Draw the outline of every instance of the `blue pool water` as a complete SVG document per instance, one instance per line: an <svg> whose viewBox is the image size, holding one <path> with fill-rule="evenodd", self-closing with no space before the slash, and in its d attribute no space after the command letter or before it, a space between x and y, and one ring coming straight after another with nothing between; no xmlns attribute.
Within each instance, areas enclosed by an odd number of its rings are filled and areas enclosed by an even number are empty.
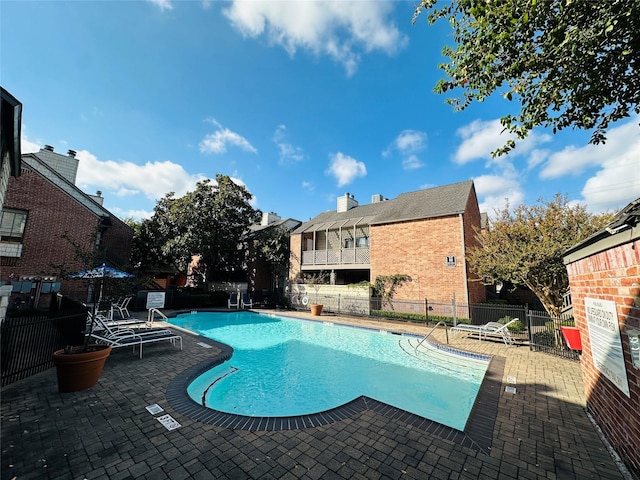
<svg viewBox="0 0 640 480"><path fill-rule="evenodd" d="M341 405L363 395L463 431L488 365L487 358L469 358L421 345L416 349L419 338L319 322L247 312L202 312L180 315L169 321L176 325L233 347L233 356L226 362L204 373L189 385L188 394L198 403L223 412L251 416L293 416L321 412Z"/></svg>

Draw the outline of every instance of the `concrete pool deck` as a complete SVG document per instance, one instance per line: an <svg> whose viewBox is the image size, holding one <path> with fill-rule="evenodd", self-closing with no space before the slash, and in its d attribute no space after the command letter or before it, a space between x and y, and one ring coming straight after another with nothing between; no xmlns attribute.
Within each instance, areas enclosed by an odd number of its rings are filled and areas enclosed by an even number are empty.
<svg viewBox="0 0 640 480"><path fill-rule="evenodd" d="M58 394L54 368L1 389L1 478L13 479L249 479L399 479L403 478L538 479L625 478L585 412L585 401L579 363L531 351L526 346L506 347L502 342L480 341L460 335L449 337L449 346L503 358L504 362L490 449L485 451L472 448L451 437L417 427L404 419L368 409L331 424L297 430L261 431L236 430L202 423L173 409L166 398L170 383L182 372L222 352L201 346L202 338L185 333L183 352L166 342L145 346L143 360L126 348L113 351L97 386L83 392ZM322 315L324 320L425 335L427 327ZM169 431L156 419L168 413L181 425ZM153 415L145 407L156 403L165 410ZM444 329L437 329L432 336L446 344ZM515 387L515 393L506 392L506 386ZM305 313L295 312L294 316L307 317Z"/></svg>

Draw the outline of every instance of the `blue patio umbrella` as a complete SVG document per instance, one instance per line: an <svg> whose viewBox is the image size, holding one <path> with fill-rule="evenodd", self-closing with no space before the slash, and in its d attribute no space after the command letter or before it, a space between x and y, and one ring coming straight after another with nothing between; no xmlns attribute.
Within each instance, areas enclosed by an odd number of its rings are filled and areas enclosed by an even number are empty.
<svg viewBox="0 0 640 480"><path fill-rule="evenodd" d="M134 275L103 264L101 266L86 270L74 273L68 275L68 278L77 279L101 279L100 288L100 292L98 300L99 302L102 297L103 278L108 278L121 279L134 277Z"/></svg>
<svg viewBox="0 0 640 480"><path fill-rule="evenodd" d="M134 277L134 275L117 269L106 265L105 263L100 266L95 268L74 273L68 275L69 278L94 279L97 278L130 278Z"/></svg>

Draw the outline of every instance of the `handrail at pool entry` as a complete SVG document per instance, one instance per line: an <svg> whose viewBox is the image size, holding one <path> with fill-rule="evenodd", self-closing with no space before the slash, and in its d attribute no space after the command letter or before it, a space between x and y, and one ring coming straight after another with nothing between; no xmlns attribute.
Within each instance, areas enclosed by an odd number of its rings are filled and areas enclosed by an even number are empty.
<svg viewBox="0 0 640 480"><path fill-rule="evenodd" d="M148 312L147 323L152 323L154 320L154 314L156 314L156 313L165 320L168 320L168 317L166 315L156 308L150 308Z"/></svg>
<svg viewBox="0 0 640 480"><path fill-rule="evenodd" d="M445 328L445 334L447 342L448 345L448 333L447 324L443 321L439 321L417 344L415 348L416 351L420 345L433 333L438 326L443 325Z"/></svg>

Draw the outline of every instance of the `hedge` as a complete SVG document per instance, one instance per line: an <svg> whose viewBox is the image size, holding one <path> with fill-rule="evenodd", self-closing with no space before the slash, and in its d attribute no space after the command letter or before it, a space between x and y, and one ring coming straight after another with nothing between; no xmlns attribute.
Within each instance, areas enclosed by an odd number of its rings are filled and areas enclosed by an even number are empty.
<svg viewBox="0 0 640 480"><path fill-rule="evenodd" d="M393 319L405 320L417 323L425 323L426 319L424 314L420 314L405 312L401 312L378 310L371 310L371 316L381 317L392 320ZM433 323L444 322L449 325L453 325L453 317L440 315L429 315L428 322ZM464 323L469 324L471 319L465 318L457 318L457 324Z"/></svg>

